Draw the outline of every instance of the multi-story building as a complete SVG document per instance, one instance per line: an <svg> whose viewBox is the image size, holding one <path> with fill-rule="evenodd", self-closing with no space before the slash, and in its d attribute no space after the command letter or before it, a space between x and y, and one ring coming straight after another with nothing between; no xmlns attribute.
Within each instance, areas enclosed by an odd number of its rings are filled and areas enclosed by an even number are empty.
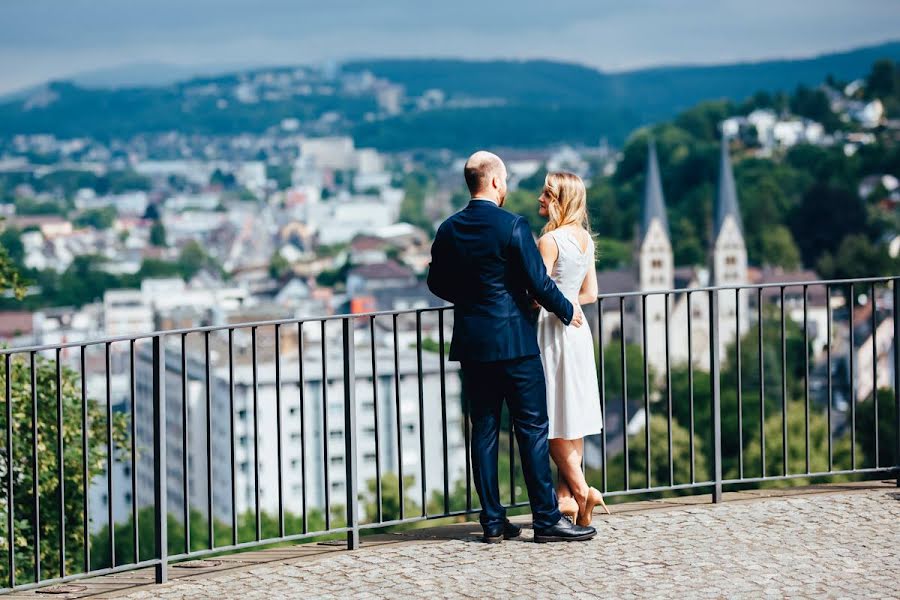
<svg viewBox="0 0 900 600"><path fill-rule="evenodd" d="M207 464L212 467L213 512L218 521L231 522L232 483L237 514L255 511L257 492L261 512L278 514L279 486L285 512L302 514L304 483L308 509L324 511L326 489L331 507L346 506L343 356L337 323L329 323L326 329L324 363L318 323L304 325L303 386L297 353L281 355L279 397L272 346L275 337L257 338L257 368L249 359L251 342L249 329L235 330L233 380L223 354L227 354L227 341L211 338L210 409L207 413L205 350L187 344L188 354L182 362L180 343L175 343L166 350L167 468L168 507L172 514L183 519L186 453L188 500L191 508L206 516L208 503ZM366 493L368 483L376 478L376 458L380 458L381 474L397 473L402 444L402 475L412 480L406 495L417 502L423 475L427 496L443 490L443 449L440 360L436 353L422 352L421 385L424 413L419 412L419 370L416 350L400 345L396 367L391 335L376 331L376 374L373 378L368 330L360 330L356 347L357 467L360 494ZM455 363L446 363L447 439L450 484L464 476L464 454L460 386ZM138 446L152 449L152 360L148 351L140 353L137 370L138 412ZM140 454L138 498L143 502L153 497L152 452ZM183 396L187 403L187 446L184 442ZM210 418L211 443L207 447L207 414ZM279 463L279 415L281 431L281 459ZM234 449L234 475L232 479L232 442ZM376 431L379 442L376 456Z"/></svg>

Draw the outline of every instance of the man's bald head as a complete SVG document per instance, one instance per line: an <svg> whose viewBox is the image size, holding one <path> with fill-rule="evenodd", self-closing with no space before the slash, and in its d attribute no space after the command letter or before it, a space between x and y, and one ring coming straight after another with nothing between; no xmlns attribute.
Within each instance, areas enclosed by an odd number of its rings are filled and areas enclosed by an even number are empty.
<svg viewBox="0 0 900 600"><path fill-rule="evenodd" d="M500 203L505 199L506 191L506 169L501 159L495 154L485 151L478 151L471 155L466 162L464 169L464 175L466 183L472 197L486 197L496 200Z"/></svg>

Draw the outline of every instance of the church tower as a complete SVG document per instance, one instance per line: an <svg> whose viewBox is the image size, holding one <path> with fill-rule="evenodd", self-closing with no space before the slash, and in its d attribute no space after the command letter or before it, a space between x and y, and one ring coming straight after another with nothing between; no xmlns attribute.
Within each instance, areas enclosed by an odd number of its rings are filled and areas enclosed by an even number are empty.
<svg viewBox="0 0 900 600"><path fill-rule="evenodd" d="M646 178L638 243L638 275L640 291L647 292L662 290L670 290L674 288L674 259L655 145L651 140L649 144ZM655 342L648 344L648 362L658 368L665 365L665 344L658 341L665 339L666 329L666 296L662 294L655 294L646 297L646 308L645 323L647 330L647 339Z"/></svg>
<svg viewBox="0 0 900 600"><path fill-rule="evenodd" d="M747 264L747 252L737 194L729 152L728 139L723 135L721 145L721 153L711 258L712 266L712 285L717 286L740 286L748 283ZM723 347L734 340L736 323L740 332L744 333L749 326L748 303L749 291L742 291L737 299L734 290L724 290L719 292L719 307L720 339Z"/></svg>
<svg viewBox="0 0 900 600"><path fill-rule="evenodd" d="M667 217L655 145L651 140L648 149L648 158L639 237L638 256L639 282L641 291L664 290L672 289L674 285L674 262Z"/></svg>

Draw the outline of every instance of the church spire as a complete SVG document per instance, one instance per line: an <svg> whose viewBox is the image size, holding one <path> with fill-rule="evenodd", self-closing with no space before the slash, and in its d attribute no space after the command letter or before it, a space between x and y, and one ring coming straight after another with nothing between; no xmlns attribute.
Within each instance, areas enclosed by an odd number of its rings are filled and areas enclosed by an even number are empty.
<svg viewBox="0 0 900 600"><path fill-rule="evenodd" d="M670 235L656 150L655 144L651 138L648 147L648 154L647 169L644 196L640 237L641 241L645 238L654 220L658 220L667 237Z"/></svg>
<svg viewBox="0 0 900 600"><path fill-rule="evenodd" d="M730 215L738 228L743 234L743 229L735 183L730 159L728 141L727 137L723 134L721 144L721 153L718 186L715 228L713 239L718 239L725 222Z"/></svg>

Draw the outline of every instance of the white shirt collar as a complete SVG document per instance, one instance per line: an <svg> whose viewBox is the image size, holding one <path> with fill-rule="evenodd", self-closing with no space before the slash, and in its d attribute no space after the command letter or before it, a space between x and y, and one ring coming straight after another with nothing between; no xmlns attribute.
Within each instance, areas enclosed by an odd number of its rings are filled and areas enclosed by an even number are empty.
<svg viewBox="0 0 900 600"><path fill-rule="evenodd" d="M493 199L482 197L474 197L470 200L477 200L490 202L496 205L497 206L499 206L499 202Z"/></svg>

